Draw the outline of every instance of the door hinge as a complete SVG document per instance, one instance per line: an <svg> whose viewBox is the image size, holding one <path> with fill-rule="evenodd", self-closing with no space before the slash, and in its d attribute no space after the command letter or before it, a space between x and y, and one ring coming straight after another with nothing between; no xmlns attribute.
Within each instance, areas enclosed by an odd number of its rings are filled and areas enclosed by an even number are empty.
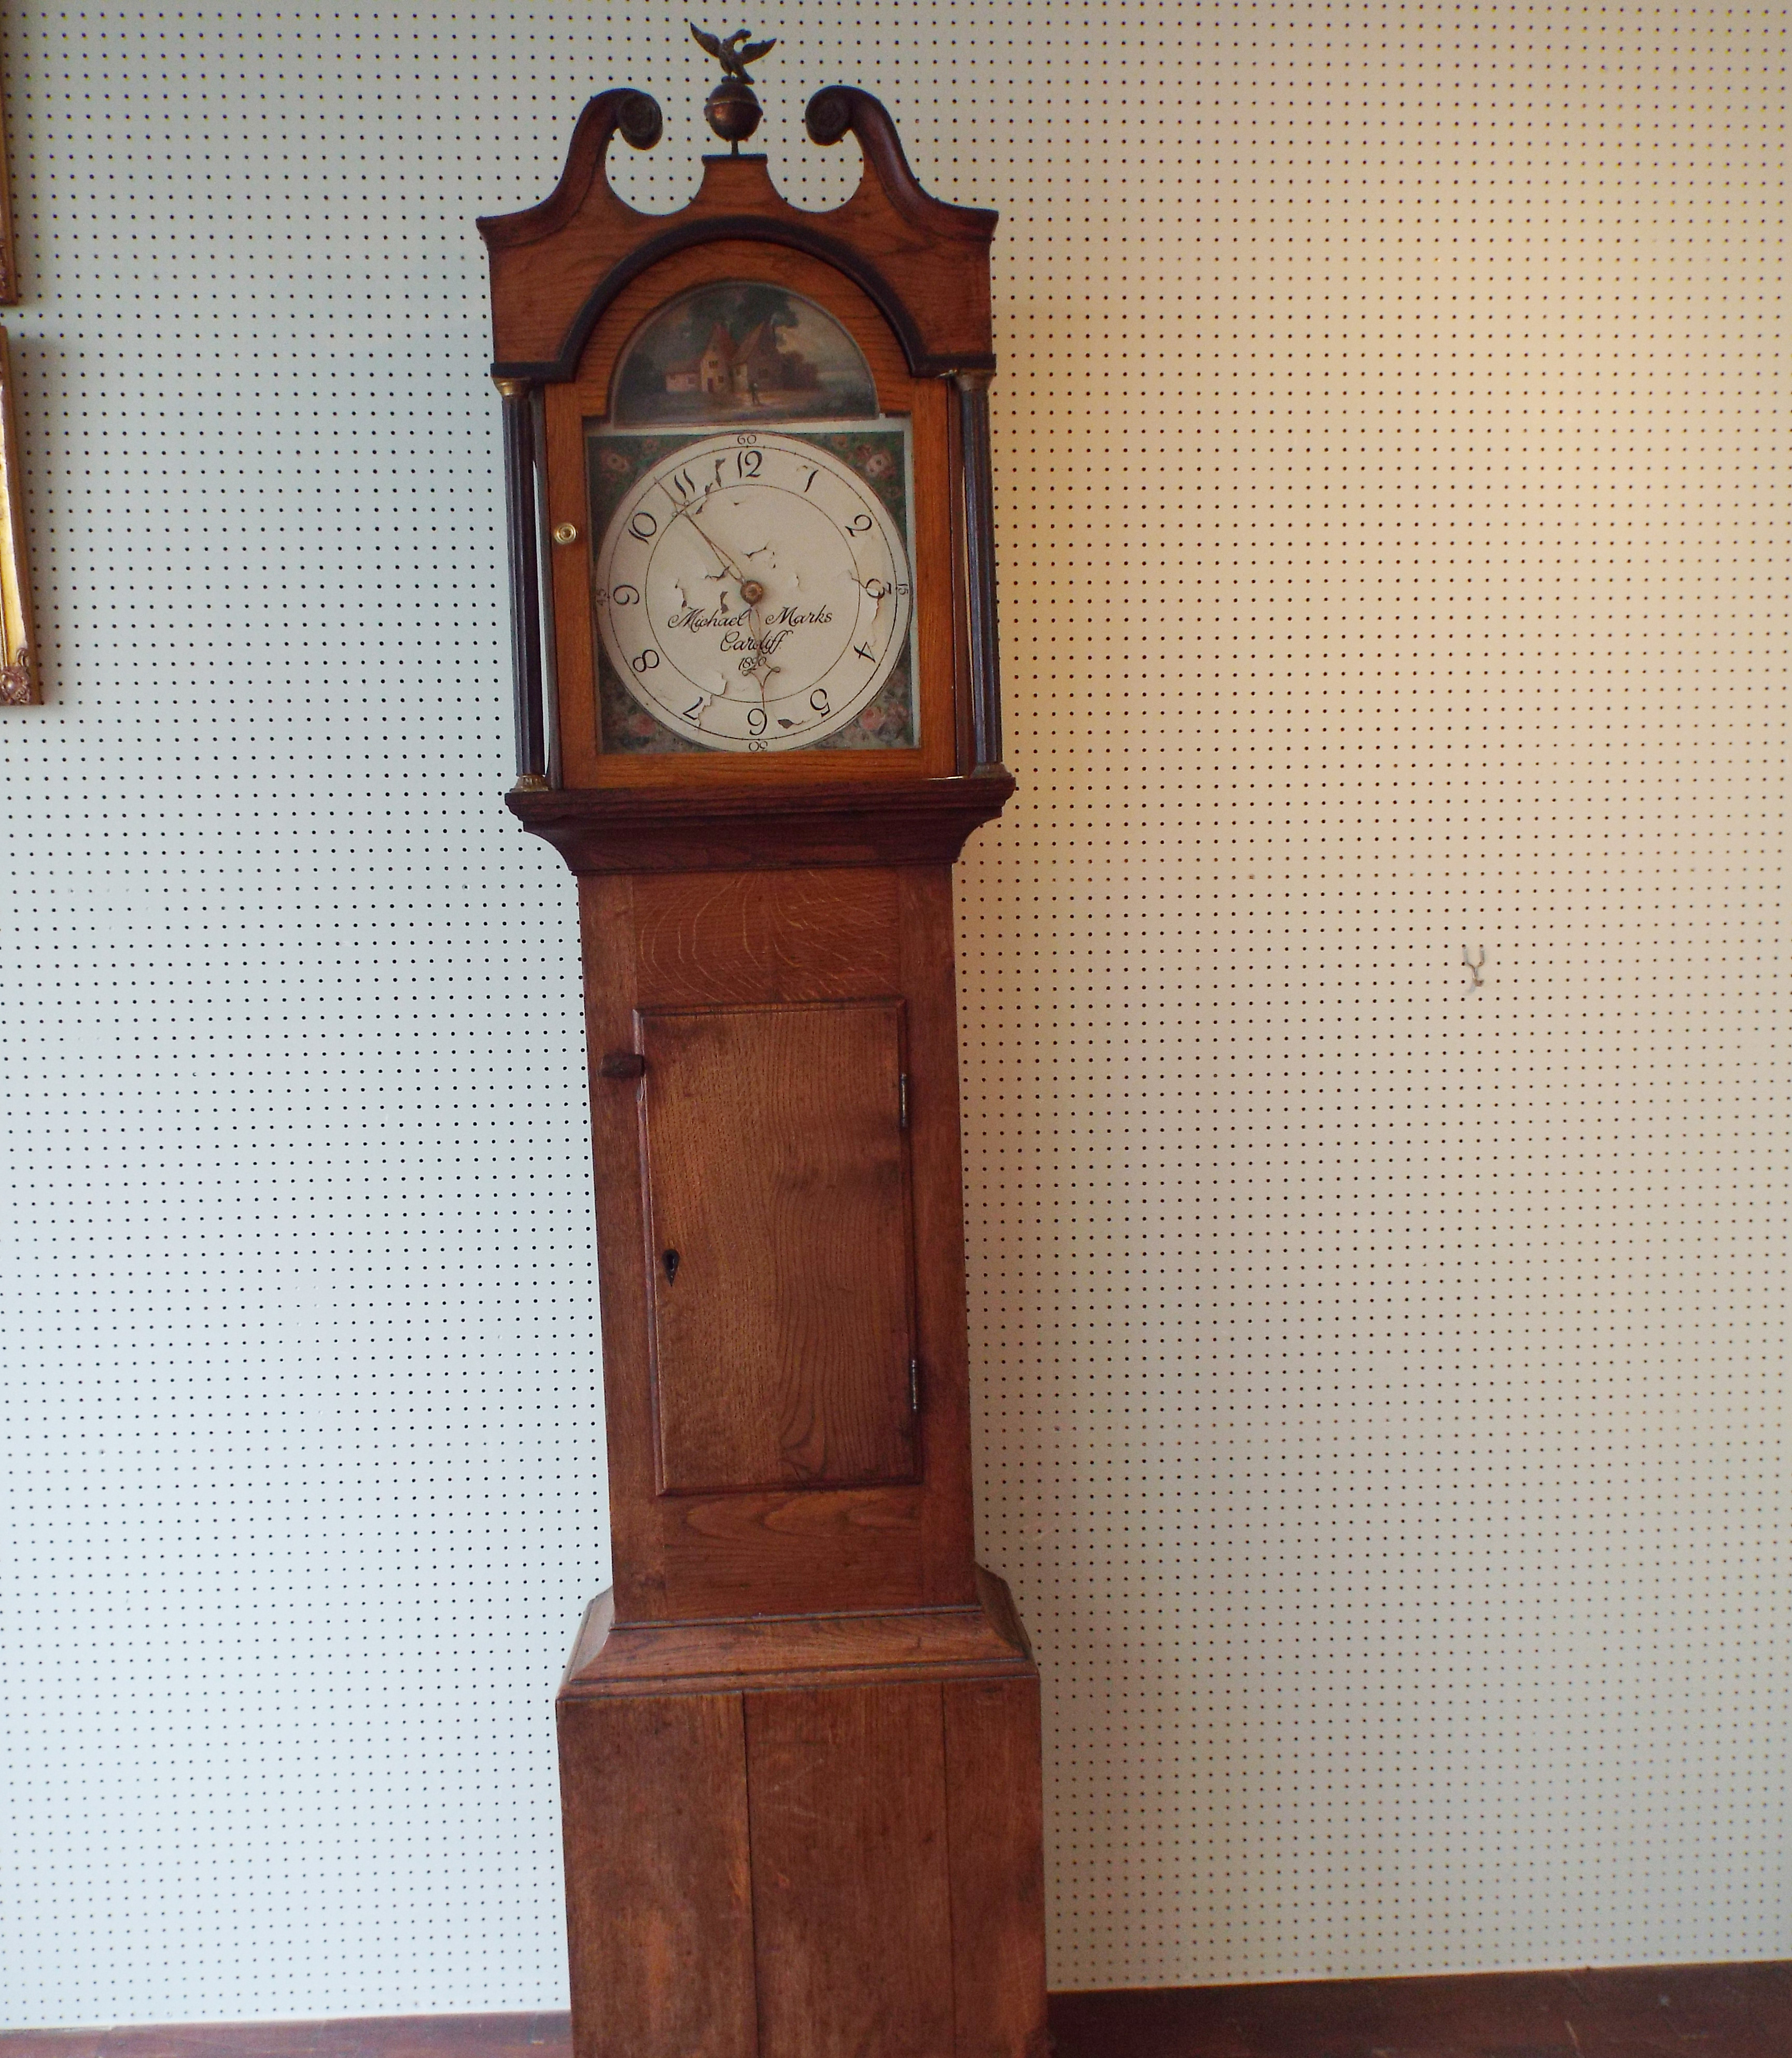
<svg viewBox="0 0 1792 2058"><path fill-rule="evenodd" d="M909 1094L909 1076L905 1071L898 1075L898 1130L906 1132L910 1126Z"/></svg>
<svg viewBox="0 0 1792 2058"><path fill-rule="evenodd" d="M918 1361L912 1357L909 1362L909 1386L911 1413L918 1413L920 1408L920 1387Z"/></svg>

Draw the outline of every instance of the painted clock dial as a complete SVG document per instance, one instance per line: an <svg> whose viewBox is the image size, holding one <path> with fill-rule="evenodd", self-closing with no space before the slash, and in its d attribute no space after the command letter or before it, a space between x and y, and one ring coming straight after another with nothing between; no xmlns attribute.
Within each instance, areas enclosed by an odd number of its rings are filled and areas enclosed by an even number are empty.
<svg viewBox="0 0 1792 2058"><path fill-rule="evenodd" d="M612 514L596 550L594 598L604 646L616 677L640 707L673 733L700 746L732 752L783 751L821 741L855 719L874 701L906 651L914 590L906 541L883 500L861 475L814 440L766 431L727 431L683 443L636 479Z"/></svg>

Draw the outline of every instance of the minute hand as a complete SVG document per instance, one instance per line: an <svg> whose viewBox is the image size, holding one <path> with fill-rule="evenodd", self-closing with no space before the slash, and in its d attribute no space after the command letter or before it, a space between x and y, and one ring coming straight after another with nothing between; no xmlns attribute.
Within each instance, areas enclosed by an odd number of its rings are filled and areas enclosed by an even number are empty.
<svg viewBox="0 0 1792 2058"><path fill-rule="evenodd" d="M742 573L731 559L698 522L691 506L680 510L719 561L737 582L743 602L747 609L752 631L755 654L751 675L759 689L761 705L765 704L767 678L775 668L770 665L763 648L764 626L759 610L766 590L763 582Z"/></svg>

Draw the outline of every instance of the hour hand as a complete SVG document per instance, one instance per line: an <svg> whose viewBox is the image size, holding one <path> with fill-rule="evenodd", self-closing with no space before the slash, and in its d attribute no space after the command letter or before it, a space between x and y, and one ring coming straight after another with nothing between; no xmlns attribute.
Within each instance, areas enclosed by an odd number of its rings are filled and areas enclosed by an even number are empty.
<svg viewBox="0 0 1792 2058"><path fill-rule="evenodd" d="M726 573L743 586L747 582L749 575L743 572L729 554L722 548L697 520L692 506L688 505L680 511L724 568Z"/></svg>

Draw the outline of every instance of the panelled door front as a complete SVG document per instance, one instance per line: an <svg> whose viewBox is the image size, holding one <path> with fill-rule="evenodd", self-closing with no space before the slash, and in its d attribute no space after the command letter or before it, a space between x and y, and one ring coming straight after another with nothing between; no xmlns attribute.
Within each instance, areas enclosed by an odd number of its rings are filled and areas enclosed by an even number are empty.
<svg viewBox="0 0 1792 2058"><path fill-rule="evenodd" d="M898 998L636 1011L636 1047L644 1059L642 1159L652 1293L652 1363L660 1492L691 1494L903 1483L917 1478L912 1215L905 1122L905 1007Z"/></svg>

